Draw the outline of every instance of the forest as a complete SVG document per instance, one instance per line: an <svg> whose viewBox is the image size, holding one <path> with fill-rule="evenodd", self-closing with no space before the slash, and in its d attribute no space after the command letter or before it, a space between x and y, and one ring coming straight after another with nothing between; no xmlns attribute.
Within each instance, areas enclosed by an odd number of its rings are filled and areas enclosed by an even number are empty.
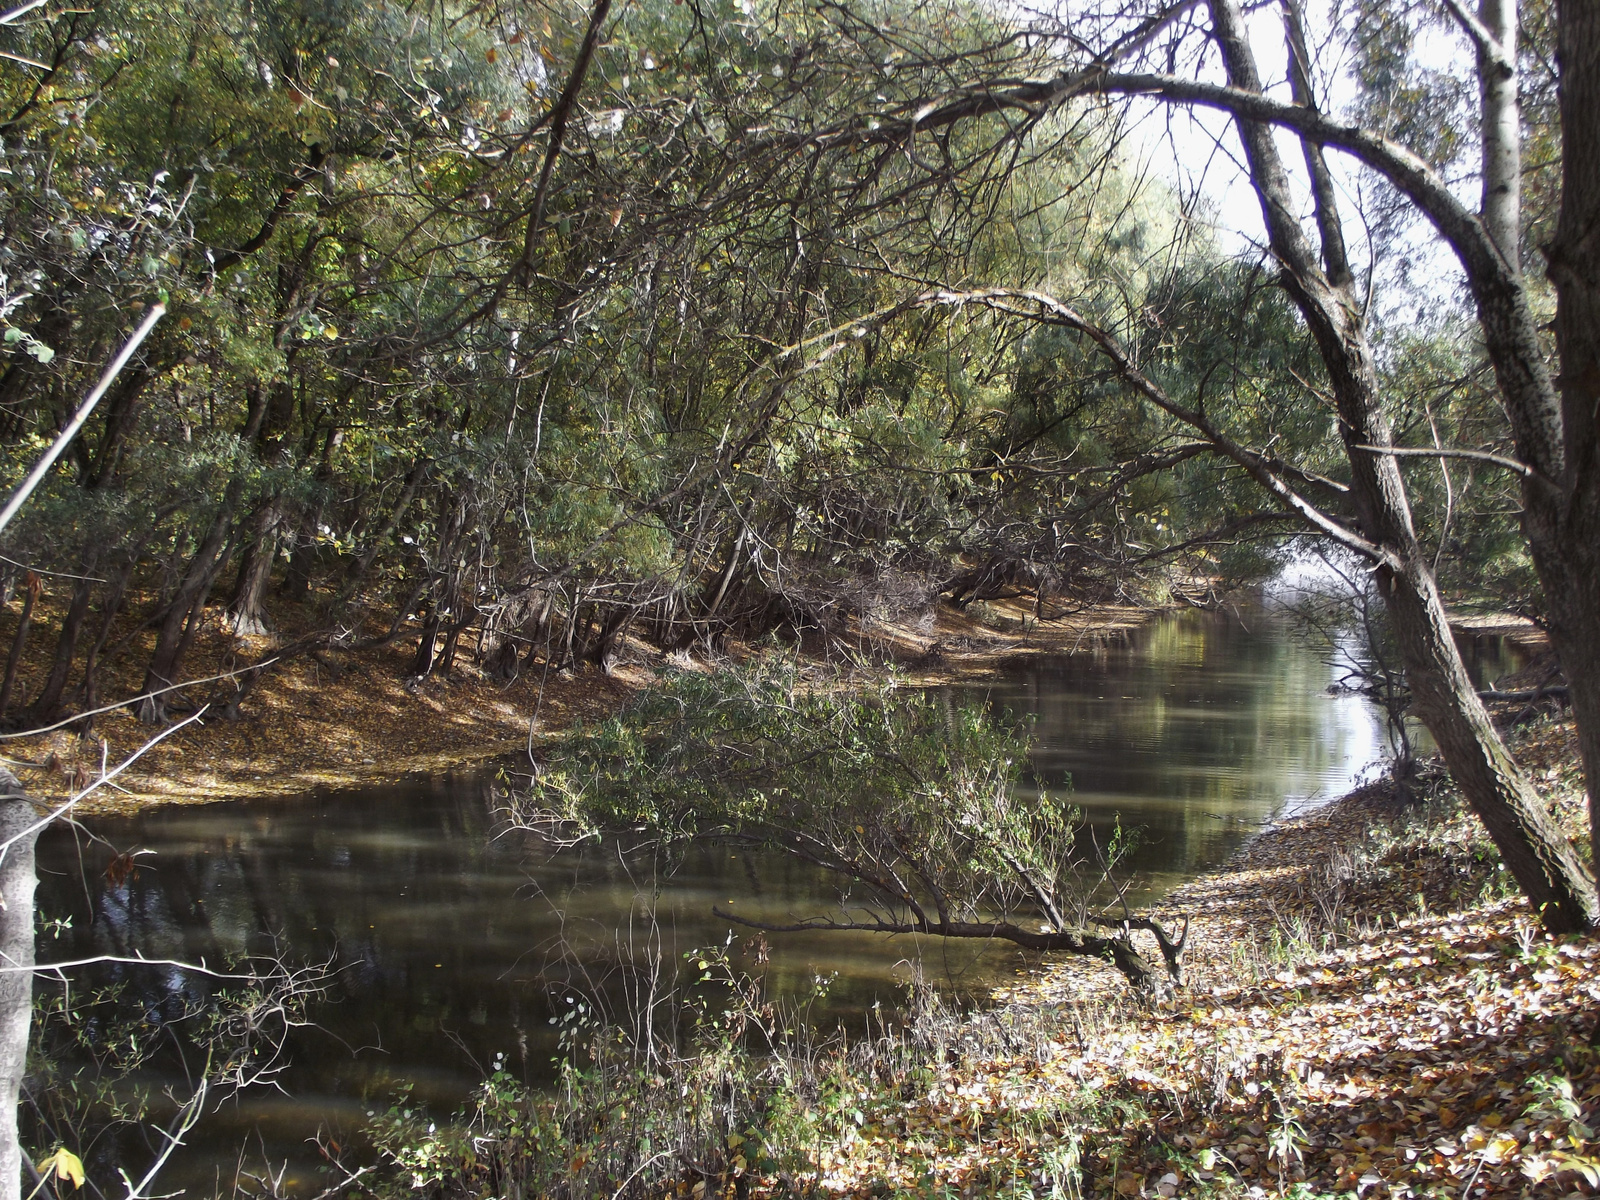
<svg viewBox="0 0 1600 1200"><path fill-rule="evenodd" d="M143 0L23 0L0 17L0 534L0 729L31 769L27 737L64 730L85 750L64 773L62 816L117 764L97 739L115 723L119 752L191 722L262 725L261 699L298 663L335 678L378 655L410 693L466 670L497 685L606 677L629 655L716 664L756 647L849 671L885 665L860 631L1023 597L1036 622L1102 604L1219 606L1307 553L1328 556L1371 604L1400 697L1545 938L1591 937L1600 916L1600 12L1590 0L1382 0L1244 5L1237 0L1078 0L1049 9L939 0L205 0L158 6ZM1007 804L1027 752L1018 732L975 712L953 717L871 685L858 702L762 667L751 674L684 675L548 756L511 809L517 824L561 839L624 828L782 849L871 889L883 907L849 928L990 939L1109 962L1147 1000L1182 987L1185 915L1099 917L1065 881L1073 814ZM1557 658L1582 812L1566 821L1478 694L1449 623L1469 611L1531 618ZM0 867L5 913L0 1109L14 1115L28 1069L34 839L45 823L11 776ZM24 1163L16 1126L0 1131L0 1197L16 1194ZM604 1179L606 1194L659 1184L637 1163Z"/></svg>

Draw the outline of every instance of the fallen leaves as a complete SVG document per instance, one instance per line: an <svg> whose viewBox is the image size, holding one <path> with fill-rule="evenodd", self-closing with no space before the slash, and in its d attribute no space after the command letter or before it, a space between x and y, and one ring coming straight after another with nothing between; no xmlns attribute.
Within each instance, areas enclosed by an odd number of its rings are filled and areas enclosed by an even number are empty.
<svg viewBox="0 0 1600 1200"><path fill-rule="evenodd" d="M1187 886L1164 907L1202 914L1192 944L1191 989L1174 1007L1131 1011L1077 965L1049 968L1005 996L1011 1005L1054 1006L1064 1030L1036 1055L950 1062L941 1083L891 1111L878 1111L821 1159L820 1191L837 1195L931 1194L937 1187L968 1195L1240 1196L1559 1197L1600 1193L1600 1051L1600 940L1543 935L1522 900L1507 898L1471 818L1443 810L1404 830L1384 832L1394 810L1378 796L1359 795L1259 839L1233 868ZM1348 910L1374 919L1316 946L1263 948L1263 936L1304 894L1305 875L1323 855L1369 833L1383 846L1349 882ZM1078 1165L1064 1173L1059 1149L1071 1142Z"/></svg>

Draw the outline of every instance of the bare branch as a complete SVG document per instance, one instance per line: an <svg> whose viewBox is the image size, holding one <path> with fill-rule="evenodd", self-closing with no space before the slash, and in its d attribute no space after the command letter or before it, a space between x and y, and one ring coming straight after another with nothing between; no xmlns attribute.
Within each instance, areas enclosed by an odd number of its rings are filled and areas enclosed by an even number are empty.
<svg viewBox="0 0 1600 1200"><path fill-rule="evenodd" d="M26 2L0 15L0 25L9 25L14 23L29 12L44 5L48 0L26 0Z"/></svg>
<svg viewBox="0 0 1600 1200"><path fill-rule="evenodd" d="M203 706L199 711L183 721L170 727L151 739L109 772L103 772L99 778L29 826L0 843L0 860L13 845L34 834L70 811L89 795L110 782L141 758L158 744L200 718L208 709Z"/></svg>
<svg viewBox="0 0 1600 1200"><path fill-rule="evenodd" d="M0 512L0 531L8 525L79 431L101 399L137 349L166 311L166 304L156 303L146 317L106 369L96 387L90 392L71 419Z"/></svg>
<svg viewBox="0 0 1600 1200"><path fill-rule="evenodd" d="M75 723L89 717L135 705L144 700L203 684L257 672L281 659L282 655L275 655L265 661L231 671L174 684L107 705L75 714L51 725L27 729L18 732L0 733L0 740L8 740L38 736Z"/></svg>
<svg viewBox="0 0 1600 1200"><path fill-rule="evenodd" d="M1519 460L1489 452L1463 449L1358 445L1353 448L1380 455L1400 458L1459 459L1482 462L1508 470L1554 490L1559 490L1556 484L1530 465Z"/></svg>
<svg viewBox="0 0 1600 1200"><path fill-rule="evenodd" d="M1516 68L1505 48L1487 27L1478 18L1458 0L1441 0L1445 7L1485 61L1501 71L1514 74Z"/></svg>

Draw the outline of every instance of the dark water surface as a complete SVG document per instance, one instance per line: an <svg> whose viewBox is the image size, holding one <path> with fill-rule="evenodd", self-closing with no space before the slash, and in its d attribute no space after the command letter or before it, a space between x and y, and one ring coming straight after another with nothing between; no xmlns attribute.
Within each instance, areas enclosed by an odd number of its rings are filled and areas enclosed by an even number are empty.
<svg viewBox="0 0 1600 1200"><path fill-rule="evenodd" d="M93 833L119 851L150 850L137 874L114 884L104 873L113 850L58 828L40 841L40 907L45 918L71 918L71 929L40 947L41 961L107 954L217 962L274 951L296 961L332 960L338 972L331 996L312 1011L315 1026L294 1032L280 1091L254 1090L207 1119L166 1178L207 1188L219 1169L228 1180L239 1145L256 1130L269 1154L305 1172L305 1140L321 1127L345 1137L404 1083L443 1114L467 1096L497 1054L531 1081L548 1078L556 1047L551 1015L625 958L679 961L684 950L726 941L730 926L709 913L714 902L771 922L829 911L835 894L815 870L781 859L703 847L665 880L603 847L551 856L497 827L487 775L465 774L299 797L167 808L134 818L90 821ZM1364 700L1327 695L1331 668L1267 617L1191 613L1162 619L1120 641L1009 674L990 685L949 690L1037 717L1036 771L1051 786L1067 779L1101 842L1117 823L1144 831L1131 863L1140 894L1151 895L1216 864L1267 821L1339 795L1381 751L1381 724ZM803 994L817 975L838 976L812 1019L856 1023L876 1000L893 1006L914 959L929 979L974 991L1023 964L1010 950L818 933L774 936L768 984L779 994ZM152 1014L170 1012L211 985L178 968L103 967L100 981L127 980Z"/></svg>

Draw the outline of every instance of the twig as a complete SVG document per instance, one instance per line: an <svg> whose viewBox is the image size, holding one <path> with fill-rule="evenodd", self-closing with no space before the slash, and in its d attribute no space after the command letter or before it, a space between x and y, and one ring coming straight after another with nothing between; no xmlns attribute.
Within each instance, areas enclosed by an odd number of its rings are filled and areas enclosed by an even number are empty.
<svg viewBox="0 0 1600 1200"><path fill-rule="evenodd" d="M83 581L104 583L109 581L100 577L73 574L65 572L53 571L23 563L4 555L0 555L0 561L40 575Z"/></svg>
<svg viewBox="0 0 1600 1200"><path fill-rule="evenodd" d="M59 972L67 969L105 964L140 965L151 965L176 967L212 978L233 981L259 981L262 977L257 974L241 974L217 971L205 966L202 959L198 964L183 960L147 958L141 955L128 956L106 955L97 955L82 959L51 963L37 963L30 966L0 966L0 973L15 973L24 971L43 972Z"/></svg>
<svg viewBox="0 0 1600 1200"><path fill-rule="evenodd" d="M121 763L37 821L0 844L0 861L12 845L44 828L64 815L94 791L110 782L160 742L190 724L197 721L209 709L209 704L185 720L156 735Z"/></svg>

